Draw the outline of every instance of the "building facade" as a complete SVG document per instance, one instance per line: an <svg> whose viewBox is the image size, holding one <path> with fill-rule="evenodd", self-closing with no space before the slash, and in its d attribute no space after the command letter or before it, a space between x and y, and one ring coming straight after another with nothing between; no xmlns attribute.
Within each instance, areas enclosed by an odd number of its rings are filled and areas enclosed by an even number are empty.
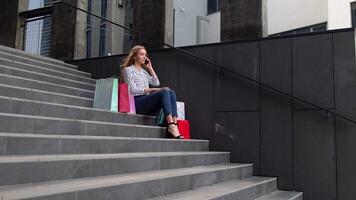
<svg viewBox="0 0 356 200"><path fill-rule="evenodd" d="M268 7L267 11L268 15L268 35L279 35L294 34L330 30L344 28L349 28L356 25L356 0L297 0L299 1L291 0L268 0Z"/></svg>
<svg viewBox="0 0 356 200"><path fill-rule="evenodd" d="M249 39L256 39L264 36L265 28L265 0L244 0L240 1L228 0L100 0L62 0L74 7L59 3L51 4L52 0L31 0L21 1L5 0L0 2L3 7L11 8L17 15L13 15L11 20L16 22L17 26L11 27L12 31L2 30L0 34L7 38L15 31L17 36L12 36L11 40L1 43L8 46L59 59L66 60L79 59L127 53L135 43L146 45L149 49L166 48L167 44L178 47L202 44ZM136 34L120 26L131 28L145 35ZM3 24L9 20L0 19ZM84 11L91 13L97 16L91 15ZM105 21L106 19L116 24Z"/></svg>
<svg viewBox="0 0 356 200"><path fill-rule="evenodd" d="M86 21L87 25L85 33L86 43L86 57L95 57L121 53L125 51L125 46L127 50L130 45L131 46L129 41L132 40L129 32L122 28L114 25L104 20L90 15L86 15ZM132 18L130 15L132 13L132 9L131 0L109 0L87 0L86 10L118 24L124 25L129 27L132 26Z"/></svg>

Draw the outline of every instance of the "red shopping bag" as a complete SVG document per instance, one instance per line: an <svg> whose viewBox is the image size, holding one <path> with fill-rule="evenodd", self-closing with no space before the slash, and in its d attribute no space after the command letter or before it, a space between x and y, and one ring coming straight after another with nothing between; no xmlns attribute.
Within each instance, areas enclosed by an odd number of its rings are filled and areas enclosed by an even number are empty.
<svg viewBox="0 0 356 200"><path fill-rule="evenodd" d="M135 105L134 98L133 96L129 94L128 85L125 83L120 83L118 87L118 102L119 112L128 113L135 113Z"/></svg>
<svg viewBox="0 0 356 200"><path fill-rule="evenodd" d="M178 125L178 129L181 135L184 136L185 139L191 139L190 132L190 126L189 121L185 120L177 120Z"/></svg>

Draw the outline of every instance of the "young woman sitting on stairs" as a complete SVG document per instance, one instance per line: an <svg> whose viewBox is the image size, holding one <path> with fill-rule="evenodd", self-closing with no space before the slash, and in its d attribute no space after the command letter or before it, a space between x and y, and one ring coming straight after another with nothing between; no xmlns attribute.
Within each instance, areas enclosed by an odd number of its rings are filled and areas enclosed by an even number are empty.
<svg viewBox="0 0 356 200"><path fill-rule="evenodd" d="M121 66L121 80L124 80L128 85L129 90L130 94L134 96L136 109L136 113L145 115L153 113L158 111L162 108L166 117L167 124L167 137L170 137L179 139L183 139L183 137L179 132L177 124L177 118L176 95L174 91L167 87L157 88L150 88L149 85L157 87L161 84L153 68L150 60L147 56L147 52L144 46L137 45L132 48L128 56L123 60L123 64Z"/></svg>

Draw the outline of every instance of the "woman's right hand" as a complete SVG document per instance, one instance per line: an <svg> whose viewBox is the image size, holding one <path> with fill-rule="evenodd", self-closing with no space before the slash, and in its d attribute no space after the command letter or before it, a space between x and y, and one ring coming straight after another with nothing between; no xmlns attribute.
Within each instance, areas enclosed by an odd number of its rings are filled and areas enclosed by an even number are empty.
<svg viewBox="0 0 356 200"><path fill-rule="evenodd" d="M146 89L148 93L154 92L158 92L162 90L167 90L168 91L171 89L168 87L163 87L161 88L148 88Z"/></svg>
<svg viewBox="0 0 356 200"><path fill-rule="evenodd" d="M147 93L157 92L161 90L161 88L146 88L144 92Z"/></svg>
<svg viewBox="0 0 356 200"><path fill-rule="evenodd" d="M152 90L152 92L157 92L161 91L161 88L151 88Z"/></svg>

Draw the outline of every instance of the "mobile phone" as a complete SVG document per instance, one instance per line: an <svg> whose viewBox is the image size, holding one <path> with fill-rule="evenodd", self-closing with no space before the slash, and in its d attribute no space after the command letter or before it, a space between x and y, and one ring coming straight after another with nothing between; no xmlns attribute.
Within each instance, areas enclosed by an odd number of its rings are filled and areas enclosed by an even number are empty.
<svg viewBox="0 0 356 200"><path fill-rule="evenodd" d="M144 64L147 65L149 62L147 58L146 59Z"/></svg>

